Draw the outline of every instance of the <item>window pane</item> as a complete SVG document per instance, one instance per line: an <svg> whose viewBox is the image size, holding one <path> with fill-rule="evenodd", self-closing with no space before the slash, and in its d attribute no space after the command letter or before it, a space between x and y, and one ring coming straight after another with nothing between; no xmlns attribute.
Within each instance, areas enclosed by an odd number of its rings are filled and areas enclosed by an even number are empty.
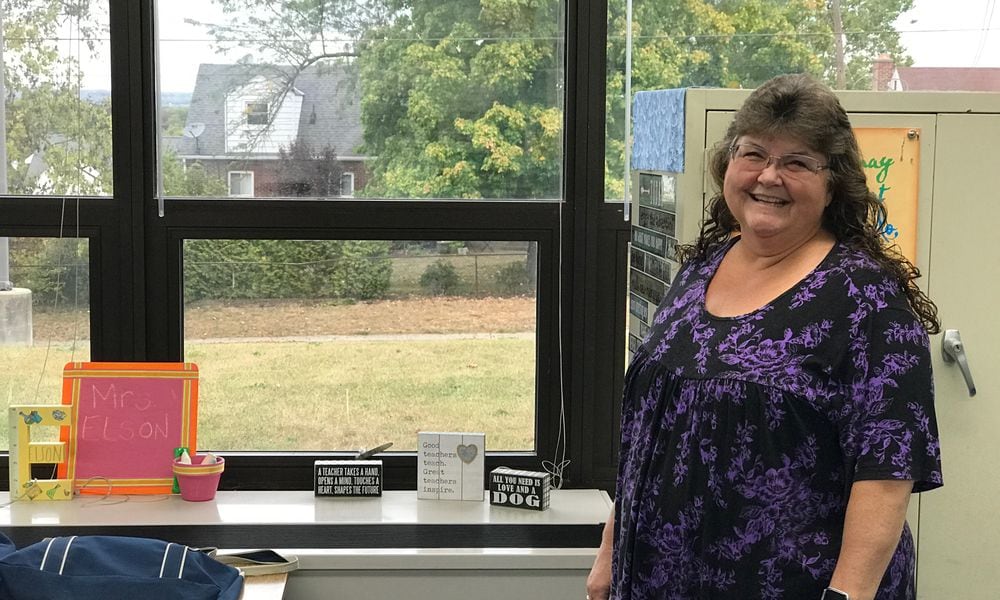
<svg viewBox="0 0 1000 600"><path fill-rule="evenodd" d="M229 196L240 197L254 197L254 181L253 172L243 171L231 171L228 173L229 181Z"/></svg>
<svg viewBox="0 0 1000 600"><path fill-rule="evenodd" d="M246 124L251 125L267 125L269 120L268 102L246 102Z"/></svg>
<svg viewBox="0 0 1000 600"><path fill-rule="evenodd" d="M341 177L341 195L346 196L354 196L354 173L344 173Z"/></svg>
<svg viewBox="0 0 1000 600"><path fill-rule="evenodd" d="M22 0L15 2L3 2L0 12L2 24L2 53L0 59L0 137L0 194L25 195L108 195L112 194L111 104L107 2L66 3L58 0Z"/></svg>
<svg viewBox="0 0 1000 600"><path fill-rule="evenodd" d="M700 87L754 88L774 76L785 73L810 73L838 89L866 90L917 89L917 81L964 87L918 88L982 90L1000 88L994 73L958 68L928 71L906 66L911 60L930 61L958 66L999 66L1000 53L987 54L989 30L982 26L982 12L955 9L950 3L917 0L912 11L902 12L910 2L867 2L847 0L838 3L762 0L755 2L683 2L656 0L633 0L632 5L631 64L627 75L627 0L608 0L607 105L605 199L620 201L623 197L624 178L626 78L633 94L647 90ZM966 40L961 46L970 49L978 42L979 54L954 52L950 30ZM892 82L895 64L904 80Z"/></svg>
<svg viewBox="0 0 1000 600"><path fill-rule="evenodd" d="M31 404L57 404L61 402L62 369L70 361L86 361L90 359L89 284L89 245L87 239L27 238L2 238L0 242L0 261L4 260L4 240L9 240L9 281L13 284L14 290L0 292L0 390L4 406ZM7 427L0 429L0 448L8 449L8 431ZM43 428L40 433L55 439L55 429ZM33 436L33 440L49 439Z"/></svg>
<svg viewBox="0 0 1000 600"><path fill-rule="evenodd" d="M560 0L515 4L449 0L445 2L379 0L287 2L264 0L174 0L158 2L161 155L164 193L168 196L226 196L227 171L253 171L256 183L255 196L445 198L552 199L561 196L562 134L564 97L563 6ZM345 190L343 174L352 174L353 190Z"/></svg>
<svg viewBox="0 0 1000 600"><path fill-rule="evenodd" d="M392 440L395 450L414 450L418 431L483 431L490 450L532 450L535 446L535 288L537 245L533 242L444 241L377 241L189 240L184 243L185 359L199 365L201 376L199 408L199 447L215 450L352 450Z"/></svg>

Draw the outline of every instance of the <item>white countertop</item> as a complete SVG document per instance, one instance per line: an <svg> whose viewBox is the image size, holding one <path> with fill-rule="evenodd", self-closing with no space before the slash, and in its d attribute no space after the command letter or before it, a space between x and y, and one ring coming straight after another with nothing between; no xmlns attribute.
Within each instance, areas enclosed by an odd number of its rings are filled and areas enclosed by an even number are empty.
<svg viewBox="0 0 1000 600"><path fill-rule="evenodd" d="M549 510L537 511L491 506L488 502L419 500L413 491L386 491L382 497L364 499L315 497L311 491L220 491L213 502L185 502L178 496L133 496L123 503L121 495L104 499L94 496L79 497L71 501L19 502L0 508L0 531L46 529L46 535L72 534L74 527L87 527L93 535L104 526L140 528L138 535L156 535L163 530L144 533L141 527L235 526L244 529L255 526L345 526L335 531L348 532L353 525L370 527L415 526L518 526L595 526L605 522L613 504L602 490L552 490ZM501 569L534 570L589 570L597 548L481 547L379 547L319 548L274 548L284 554L298 555L300 570L357 571L414 569L486 570ZM6 503L10 495L0 492L0 503ZM249 550L259 545L222 551Z"/></svg>
<svg viewBox="0 0 1000 600"><path fill-rule="evenodd" d="M0 509L0 527L63 526L86 526L225 525L326 524L349 525L403 524L426 525L478 525L489 524L512 525L585 525L605 522L612 506L609 496L601 490L552 490L549 509L541 511L492 506L486 501L418 500L414 491L386 491L381 498L341 498L315 497L311 491L221 491L212 502L187 502L176 496L132 496L122 503L123 496L113 496L106 499L96 496L82 496L70 501L19 501ZM8 501L9 493L0 493L0 505Z"/></svg>

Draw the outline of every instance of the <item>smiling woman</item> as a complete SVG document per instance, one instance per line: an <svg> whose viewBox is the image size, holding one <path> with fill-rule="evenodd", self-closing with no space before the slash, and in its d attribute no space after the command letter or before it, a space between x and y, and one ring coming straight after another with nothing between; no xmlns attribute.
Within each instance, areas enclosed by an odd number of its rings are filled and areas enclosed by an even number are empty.
<svg viewBox="0 0 1000 600"><path fill-rule="evenodd" d="M760 272L759 285L748 288L766 295L769 289L780 292L813 268L832 246L833 238L822 226L824 212L831 200L828 177L820 167L829 168L798 140L786 138L743 135L734 143L723 186L727 208L738 223L743 243L739 248L750 248L757 257L770 260L772 264L760 267L779 266L779 274L772 269L747 269L750 257L737 254L723 262L717 277L743 277L748 272ZM797 250L802 250L797 256L801 262L781 260ZM710 288L709 299L714 308L716 299ZM743 264L732 264L741 257Z"/></svg>
<svg viewBox="0 0 1000 600"><path fill-rule="evenodd" d="M591 597L636 600L662 597L740 599L750 590L762 598L820 598L845 592L853 598L913 599L915 547L904 517L910 493L937 488L942 484L927 330L939 327L933 305L916 286L913 266L881 244L879 199L867 189L856 138L835 93L808 75L783 75L768 81L748 96L710 160L712 174L722 191L713 197L698 241L681 249L682 264L628 370L623 401L622 449L615 510L589 581Z"/></svg>

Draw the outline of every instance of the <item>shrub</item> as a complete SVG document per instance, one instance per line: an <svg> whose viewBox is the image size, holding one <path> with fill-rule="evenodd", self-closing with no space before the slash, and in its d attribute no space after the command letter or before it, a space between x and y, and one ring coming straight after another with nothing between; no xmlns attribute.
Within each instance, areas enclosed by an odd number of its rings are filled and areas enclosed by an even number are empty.
<svg viewBox="0 0 1000 600"><path fill-rule="evenodd" d="M420 286L433 295L447 295L452 294L457 290L459 283L459 277L456 269L452 263L443 259L439 259L427 267L420 278Z"/></svg>
<svg viewBox="0 0 1000 600"><path fill-rule="evenodd" d="M531 282L524 261L514 261L505 265L498 270L494 277L500 293L506 295L525 295L533 292Z"/></svg>
<svg viewBox="0 0 1000 600"><path fill-rule="evenodd" d="M65 308L84 307L89 305L89 241L85 238L19 238L11 244L10 261L10 278L16 287L31 289L34 303Z"/></svg>
<svg viewBox="0 0 1000 600"><path fill-rule="evenodd" d="M387 255L389 243L381 241L355 241L333 240L302 241L290 240L191 240L186 243L184 255L185 295L187 300L210 299L312 298L373 299L385 297L390 284L391 262Z"/></svg>

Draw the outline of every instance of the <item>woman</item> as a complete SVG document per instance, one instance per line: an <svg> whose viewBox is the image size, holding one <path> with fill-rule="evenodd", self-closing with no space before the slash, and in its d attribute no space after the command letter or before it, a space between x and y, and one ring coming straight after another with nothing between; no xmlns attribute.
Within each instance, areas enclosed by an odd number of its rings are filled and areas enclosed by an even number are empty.
<svg viewBox="0 0 1000 600"><path fill-rule="evenodd" d="M657 312L650 334L636 353L627 376L623 407L621 456L615 507L586 587L591 600L699 599L890 600L914 598L914 543L904 520L910 494L942 485L927 332L939 331L935 307L914 283L919 274L909 262L883 245L878 225L884 222L884 209L866 185L860 153L845 111L830 90L804 74L773 78L751 94L737 114L709 167L722 193L713 198L698 241L681 250L683 267Z"/></svg>

